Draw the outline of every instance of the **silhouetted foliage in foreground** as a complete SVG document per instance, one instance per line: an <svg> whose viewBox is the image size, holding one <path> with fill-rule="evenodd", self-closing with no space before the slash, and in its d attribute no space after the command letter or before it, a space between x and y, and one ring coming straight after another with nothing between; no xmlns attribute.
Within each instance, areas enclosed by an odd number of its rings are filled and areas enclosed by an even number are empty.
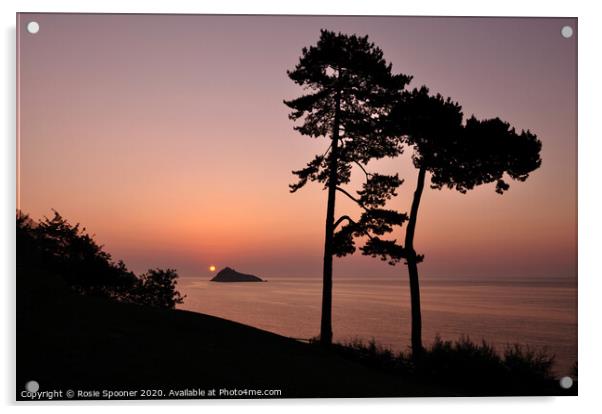
<svg viewBox="0 0 602 414"><path fill-rule="evenodd" d="M178 276L175 270L152 269L138 277L128 269L123 261L114 262L109 254L78 224L72 225L55 210L52 218L45 217L36 223L27 215L18 211L16 221L17 256L17 267L23 269L39 269L61 277L70 288L80 294L110 298L119 301L161 308L174 308L176 304L183 303L183 298L176 289L176 280Z"/></svg>
<svg viewBox="0 0 602 414"><path fill-rule="evenodd" d="M140 291L136 299L142 304L154 307L158 307L175 308L175 305L183 302L183 298L176 289L176 280L178 276L177 272L173 269L150 269L145 273L139 276L139 287Z"/></svg>
<svg viewBox="0 0 602 414"><path fill-rule="evenodd" d="M535 395L539 393L558 391L558 383L552 373L554 357L541 350L537 351L517 344L509 345L502 352L498 352L492 345L485 341L478 343L473 342L466 336L454 341L449 341L436 337L434 343L425 349L419 360L412 358L411 353L396 352L381 346L373 340L367 343L357 340L346 343L337 343L332 350L346 358L396 374L410 377L458 390L458 392L482 395Z"/></svg>

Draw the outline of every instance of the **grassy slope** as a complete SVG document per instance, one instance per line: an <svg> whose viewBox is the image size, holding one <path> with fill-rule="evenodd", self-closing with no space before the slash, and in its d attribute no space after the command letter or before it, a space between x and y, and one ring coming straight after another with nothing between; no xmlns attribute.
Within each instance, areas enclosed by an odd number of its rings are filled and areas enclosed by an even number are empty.
<svg viewBox="0 0 602 414"><path fill-rule="evenodd" d="M222 319L192 312L160 310L73 295L49 276L20 271L17 313L17 392L29 380L34 379L40 383L41 391L51 389L101 389L186 388L216 389L223 388L282 389L282 397L335 397L447 395L451 394L435 387L422 385L348 360L310 345L271 333Z"/></svg>

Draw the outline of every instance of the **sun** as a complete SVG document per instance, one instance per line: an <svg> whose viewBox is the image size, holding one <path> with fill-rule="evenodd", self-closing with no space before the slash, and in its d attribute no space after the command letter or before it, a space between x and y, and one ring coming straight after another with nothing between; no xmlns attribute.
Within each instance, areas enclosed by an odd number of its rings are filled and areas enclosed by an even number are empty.
<svg viewBox="0 0 602 414"><path fill-rule="evenodd" d="M214 272L216 270L216 266L212 265L209 266L209 271L212 272Z"/></svg>

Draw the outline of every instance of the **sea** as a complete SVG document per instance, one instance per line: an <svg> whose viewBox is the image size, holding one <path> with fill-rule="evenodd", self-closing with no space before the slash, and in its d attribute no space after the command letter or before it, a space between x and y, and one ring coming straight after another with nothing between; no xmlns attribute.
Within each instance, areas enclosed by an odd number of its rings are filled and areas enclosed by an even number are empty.
<svg viewBox="0 0 602 414"><path fill-rule="evenodd" d="M437 335L445 340L454 340L466 335L474 341L486 340L501 352L510 344L518 344L555 355L554 373L558 376L570 375L577 360L577 284L573 279L535 279L471 280L445 279L430 279L421 281L421 292L424 344L429 345ZM306 340L319 335L322 286L320 277L291 277L271 278L268 282L216 283L203 278L183 277L178 282L178 290L187 296L179 308L215 316L249 325L289 337ZM407 278L353 278L335 277L333 284L333 333L335 342L373 341L394 351L408 351L410 344L410 299Z"/></svg>

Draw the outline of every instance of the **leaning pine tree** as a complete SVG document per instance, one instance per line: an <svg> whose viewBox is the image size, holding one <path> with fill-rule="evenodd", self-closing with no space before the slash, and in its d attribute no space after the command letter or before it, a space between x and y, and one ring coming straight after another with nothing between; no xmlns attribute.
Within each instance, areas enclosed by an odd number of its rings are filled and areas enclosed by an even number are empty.
<svg viewBox="0 0 602 414"><path fill-rule="evenodd" d="M387 118L395 100L412 78L408 76L392 74L391 65L384 60L382 50L369 41L367 36L361 37L322 30L317 45L303 49L299 62L292 71L287 71L289 78L309 92L305 95L283 102L292 109L289 119L304 121L294 128L303 135L315 138L326 137L331 142L325 153L317 156L304 168L293 173L298 176L298 182L290 186L292 192L299 190L309 181L321 182L328 193L325 229L323 271L323 288L320 342L328 346L332 341L332 326L331 319L333 255L343 256L355 250L353 236L364 235L377 237L390 231L392 225L401 224L405 219L405 215L383 209L385 201L395 195L395 190L402 183L397 175L391 176L368 173L365 167L369 160L398 155L401 151L400 142L392 135L388 135L383 124ZM335 218L336 192L341 192L356 202L364 210L360 219L354 220L348 215ZM361 190L354 196L342 187L350 182L351 170L354 165L362 169L366 175L366 180Z"/></svg>
<svg viewBox="0 0 602 414"><path fill-rule="evenodd" d="M382 256L389 261L405 259L408 269L410 285L412 325L411 339L413 356L419 356L422 352L420 297L418 267L424 256L416 253L414 246L414 239L418 214L427 175L430 172L430 186L434 189L450 188L463 194L481 184L496 183L495 191L502 195L508 188L507 177L524 182L541 164L541 141L529 131L518 132L507 123L497 118L479 121L473 116L464 123L460 105L448 98L444 99L441 95L430 95L426 87L402 93L391 115L391 124L403 143L413 148L414 152L412 158L414 166L418 171L417 181L405 234L403 254L396 256ZM381 253L368 250L364 252L377 256Z"/></svg>

